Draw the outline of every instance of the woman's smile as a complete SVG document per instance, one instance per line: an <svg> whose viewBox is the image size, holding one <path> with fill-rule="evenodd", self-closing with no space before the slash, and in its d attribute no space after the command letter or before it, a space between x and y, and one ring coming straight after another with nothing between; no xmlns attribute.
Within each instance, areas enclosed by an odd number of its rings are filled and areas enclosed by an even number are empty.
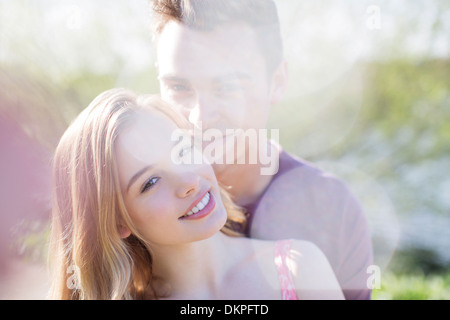
<svg viewBox="0 0 450 320"><path fill-rule="evenodd" d="M206 191L201 198L196 200L191 206L189 210L182 216L178 219L187 220L193 220L200 219L208 215L214 210L215 206L215 202L214 197L210 192L211 191Z"/></svg>

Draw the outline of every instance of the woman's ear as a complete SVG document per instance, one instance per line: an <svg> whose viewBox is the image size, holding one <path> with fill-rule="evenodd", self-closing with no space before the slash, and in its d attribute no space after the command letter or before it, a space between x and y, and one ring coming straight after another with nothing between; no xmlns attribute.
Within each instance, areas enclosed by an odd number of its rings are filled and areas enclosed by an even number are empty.
<svg viewBox="0 0 450 320"><path fill-rule="evenodd" d="M127 227L121 224L118 227L118 231L121 238L123 239L128 238L131 234L131 230Z"/></svg>
<svg viewBox="0 0 450 320"><path fill-rule="evenodd" d="M288 83L288 64L286 60L282 60L274 72L272 76L270 91L270 101L271 105L275 105L279 103L282 99L287 89Z"/></svg>

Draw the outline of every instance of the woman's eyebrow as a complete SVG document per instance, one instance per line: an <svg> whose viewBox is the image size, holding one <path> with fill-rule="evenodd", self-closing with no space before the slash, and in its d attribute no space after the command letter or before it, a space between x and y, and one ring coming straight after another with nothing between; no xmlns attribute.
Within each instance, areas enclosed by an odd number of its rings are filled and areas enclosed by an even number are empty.
<svg viewBox="0 0 450 320"><path fill-rule="evenodd" d="M133 175L129 181L127 188L127 192L128 192L132 184L143 174L147 171L151 169L154 166L148 165L150 166L146 166L138 171Z"/></svg>
<svg viewBox="0 0 450 320"><path fill-rule="evenodd" d="M148 165L137 171L130 179L127 188L127 192L128 192L131 186L141 175L150 170L154 168L154 166L152 165ZM178 140L174 141L170 141L172 142L172 148L177 145L180 141Z"/></svg>

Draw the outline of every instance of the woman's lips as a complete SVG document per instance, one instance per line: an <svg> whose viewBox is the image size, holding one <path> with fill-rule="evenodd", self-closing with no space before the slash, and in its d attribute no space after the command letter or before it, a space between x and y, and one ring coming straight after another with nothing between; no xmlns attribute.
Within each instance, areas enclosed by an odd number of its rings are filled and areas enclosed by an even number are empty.
<svg viewBox="0 0 450 320"><path fill-rule="evenodd" d="M179 219L186 220L193 220L200 219L206 216L212 212L214 210L215 206L215 200L212 194L208 191L197 201L195 203L192 207L186 214L179 218Z"/></svg>

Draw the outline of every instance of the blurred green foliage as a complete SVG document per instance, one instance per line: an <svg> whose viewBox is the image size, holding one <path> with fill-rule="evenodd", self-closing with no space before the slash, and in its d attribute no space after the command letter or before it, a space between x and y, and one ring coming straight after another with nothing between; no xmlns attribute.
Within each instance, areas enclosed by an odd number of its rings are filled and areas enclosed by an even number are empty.
<svg viewBox="0 0 450 320"><path fill-rule="evenodd" d="M413 248L398 250L394 255L388 269L381 273L381 287L372 291L372 299L379 300L450 300L450 266L448 262L444 263L440 258L437 253L432 250Z"/></svg>
<svg viewBox="0 0 450 320"><path fill-rule="evenodd" d="M444 275L426 275L418 273L414 274L396 273L389 272L383 275L381 281L381 288L372 290L372 299L375 300L450 300L450 272Z"/></svg>

